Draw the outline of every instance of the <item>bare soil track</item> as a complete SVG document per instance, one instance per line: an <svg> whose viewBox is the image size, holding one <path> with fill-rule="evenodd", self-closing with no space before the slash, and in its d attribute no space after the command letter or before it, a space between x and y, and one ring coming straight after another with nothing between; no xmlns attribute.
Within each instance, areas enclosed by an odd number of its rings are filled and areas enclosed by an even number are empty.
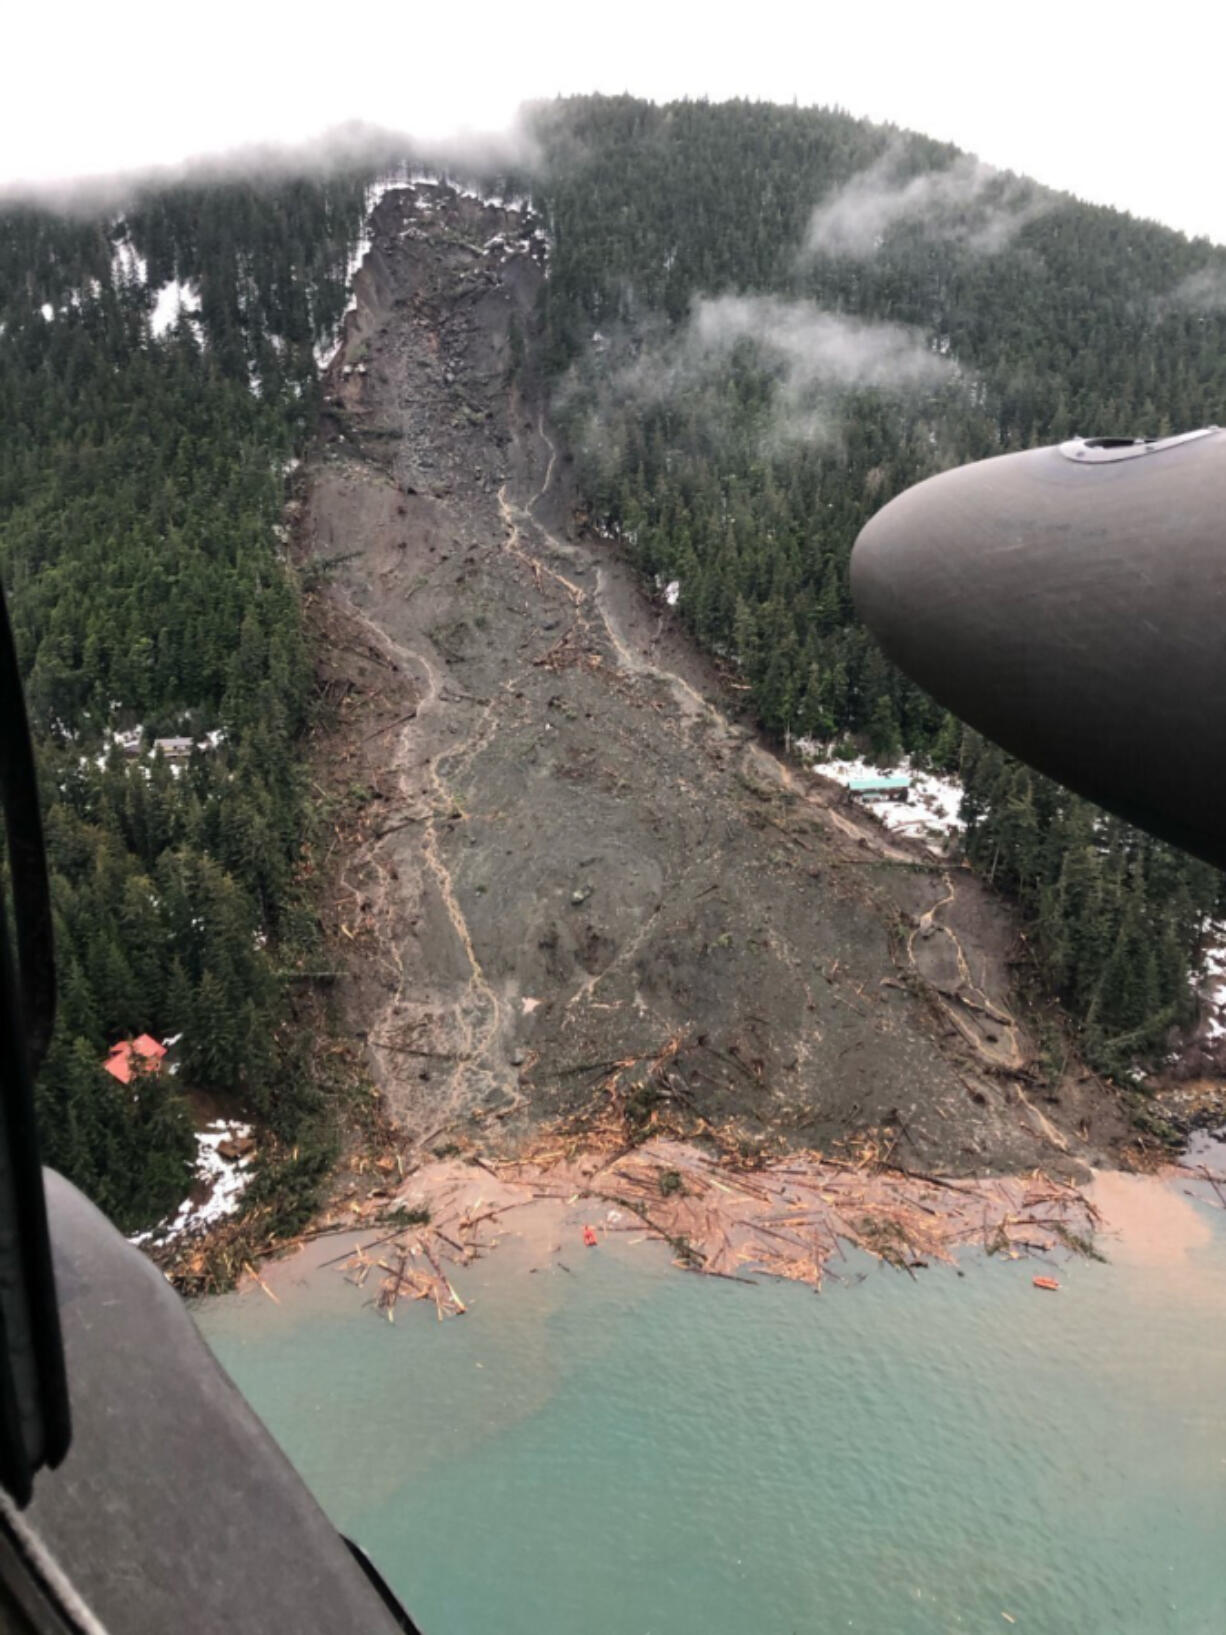
<svg viewBox="0 0 1226 1635"><path fill-rule="evenodd" d="M337 705L337 724L318 745L317 776L350 815L335 830L327 929L343 956L342 1011L400 1128L422 1147L478 1136L487 1149L524 1146L541 1120L580 1119L616 1098L647 1120L665 1112L673 1129L738 1128L748 1145L821 1147L886 1130L899 1162L951 1172L1077 1164L1106 1154L1124 1131L1115 1095L1074 1065L1054 1087L1035 1073L1035 1032L1010 991L1016 932L1008 914L965 869L943 867L918 845L891 838L833 785L788 765L730 714L719 680L613 551L573 525L566 462L549 429L532 363L533 310L546 267L527 218L435 187L390 192L375 213L373 234L298 522L299 547L324 577L316 607L321 685ZM513 330L527 336L528 359L509 386Z"/></svg>

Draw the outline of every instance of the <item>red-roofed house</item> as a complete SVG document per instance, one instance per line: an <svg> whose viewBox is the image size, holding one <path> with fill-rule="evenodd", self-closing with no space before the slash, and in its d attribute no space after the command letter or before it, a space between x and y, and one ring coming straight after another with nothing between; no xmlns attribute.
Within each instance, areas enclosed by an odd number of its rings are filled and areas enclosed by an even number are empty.
<svg viewBox="0 0 1226 1635"><path fill-rule="evenodd" d="M164 1046L146 1033L133 1040L124 1040L112 1046L103 1067L124 1085L130 1084L136 1072L157 1072L167 1052Z"/></svg>

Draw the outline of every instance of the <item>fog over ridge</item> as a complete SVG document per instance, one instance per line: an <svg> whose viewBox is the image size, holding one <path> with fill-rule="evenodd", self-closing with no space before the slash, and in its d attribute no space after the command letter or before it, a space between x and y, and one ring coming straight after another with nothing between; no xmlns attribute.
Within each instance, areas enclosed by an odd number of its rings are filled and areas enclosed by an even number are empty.
<svg viewBox="0 0 1226 1635"><path fill-rule="evenodd" d="M1168 293L1161 304L1164 309L1172 308L1206 314L1226 311L1226 257L1222 257L1217 265L1206 266L1188 275Z"/></svg>
<svg viewBox="0 0 1226 1635"><path fill-rule="evenodd" d="M836 386L902 389L935 383L946 376L949 364L931 349L920 330L899 323L853 317L821 308L812 302L773 295L726 295L698 300L692 310L686 334L686 350L698 356L725 353L744 339L753 341L782 365L785 390L794 394L824 382Z"/></svg>
<svg viewBox="0 0 1226 1635"><path fill-rule="evenodd" d="M1023 227L1053 206L1055 196L1042 192L1032 183L990 165L969 154L959 154L947 166L908 174L906 145L894 141L879 158L819 202L809 222L801 257L829 254L863 257L873 254L893 227L914 223L922 224L939 236L963 242L974 250L990 254L1000 252Z"/></svg>
<svg viewBox="0 0 1226 1635"><path fill-rule="evenodd" d="M461 131L441 139L354 121L337 125L306 141L248 143L167 164L79 175L62 179L0 182L0 209L31 205L66 215L87 217L128 207L138 197L179 187L325 176L348 171L382 171L405 163L444 174L468 177L510 168L531 170L539 164L541 149L531 127L532 110L526 107L502 130Z"/></svg>
<svg viewBox="0 0 1226 1635"><path fill-rule="evenodd" d="M937 351L923 331L900 323L864 319L826 309L812 300L772 294L726 293L696 298L685 321L674 329L658 318L630 332L593 336L585 368L573 369L558 391L559 407L579 401L589 406L586 436L603 443L611 404L635 403L644 409L702 393L702 413L713 429L726 411L725 393L729 366L740 349L749 348L752 362L772 376L765 452L799 441L830 446L840 439L846 395L857 390L875 390L897 395L936 390L959 378L957 361ZM601 360L593 373L593 353Z"/></svg>

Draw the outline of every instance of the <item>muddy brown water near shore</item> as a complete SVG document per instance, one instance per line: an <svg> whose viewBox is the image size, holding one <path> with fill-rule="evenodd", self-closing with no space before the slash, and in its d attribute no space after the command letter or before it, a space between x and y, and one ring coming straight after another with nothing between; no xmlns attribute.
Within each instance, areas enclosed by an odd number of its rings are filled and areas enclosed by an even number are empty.
<svg viewBox="0 0 1226 1635"><path fill-rule="evenodd" d="M1089 1193L1044 1174L963 1180L888 1171L802 1152L749 1171L685 1143L656 1139L597 1158L590 1148L547 1143L530 1158L493 1164L452 1160L427 1164L406 1181L353 1254L336 1258L341 1273L369 1294L390 1318L408 1300L433 1300L439 1317L464 1314L459 1273L509 1241L530 1248L544 1272L613 1237L666 1244L676 1265L693 1273L751 1283L761 1276L799 1282L819 1290L828 1279L841 1280L852 1252L861 1251L912 1274L935 1261L952 1262L959 1250L976 1246L1011 1259L1033 1258L1042 1274L1073 1251L1090 1253L1100 1214ZM398 1210L411 1224L397 1226Z"/></svg>
<svg viewBox="0 0 1226 1635"><path fill-rule="evenodd" d="M1226 1216L1184 1195L1184 1181L1107 1174L1093 1182L1108 1264L1071 1258L1058 1268L1059 1294L1032 1288L1033 1266L964 1247L958 1270L934 1263L911 1278L855 1252L819 1299L774 1279L752 1288L674 1271L667 1247L610 1231L593 1250L581 1246L576 1215L564 1254L549 1255L552 1203L510 1214L500 1249L455 1274L468 1314L440 1325L427 1302L398 1307L391 1324L339 1270L354 1239L322 1239L263 1272L276 1303L258 1286L197 1308L207 1338L339 1525L367 1548L430 1635L491 1628L529 1635L701 1628L715 1635L845 1628L924 1635L1008 1627L1096 1635L1204 1635L1221 1627L1226 1449Z"/></svg>
<svg viewBox="0 0 1226 1635"><path fill-rule="evenodd" d="M316 745L317 776L341 812L323 866L331 881L326 917L344 1022L414 1155L454 1142L500 1157L521 1152L542 1119L600 1117L611 1095L693 1133L731 1123L775 1154L847 1140L894 1141L907 1168L955 1174L1036 1168L1073 1176L1113 1150L1127 1132L1115 1094L1072 1064L1053 1085L1036 1073L1036 1022L1011 989L1012 961L1023 954L1009 913L964 869L943 868L919 845L893 839L830 784L785 763L735 718L715 672L693 652L669 610L646 599L614 548L572 527L566 461L547 424L531 359L533 305L544 273L539 256L492 243L523 225L508 212L435 189L390 192L375 213L372 252L356 283L358 306L333 375L324 447L308 468L294 535L299 553L326 573L312 610L320 685L335 717ZM513 389L506 380L513 317L529 337L528 359Z"/></svg>

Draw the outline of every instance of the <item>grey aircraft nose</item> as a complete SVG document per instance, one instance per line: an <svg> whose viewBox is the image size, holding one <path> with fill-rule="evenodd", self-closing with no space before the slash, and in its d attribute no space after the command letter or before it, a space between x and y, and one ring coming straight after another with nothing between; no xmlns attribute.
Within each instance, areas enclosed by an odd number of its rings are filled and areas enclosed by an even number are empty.
<svg viewBox="0 0 1226 1635"><path fill-rule="evenodd" d="M932 477L889 502L862 530L851 558L851 584L858 611L889 657L942 704L1020 758L1134 822L1218 864L1226 863L1226 432L1213 429L1156 442L1090 439L991 459Z"/></svg>

